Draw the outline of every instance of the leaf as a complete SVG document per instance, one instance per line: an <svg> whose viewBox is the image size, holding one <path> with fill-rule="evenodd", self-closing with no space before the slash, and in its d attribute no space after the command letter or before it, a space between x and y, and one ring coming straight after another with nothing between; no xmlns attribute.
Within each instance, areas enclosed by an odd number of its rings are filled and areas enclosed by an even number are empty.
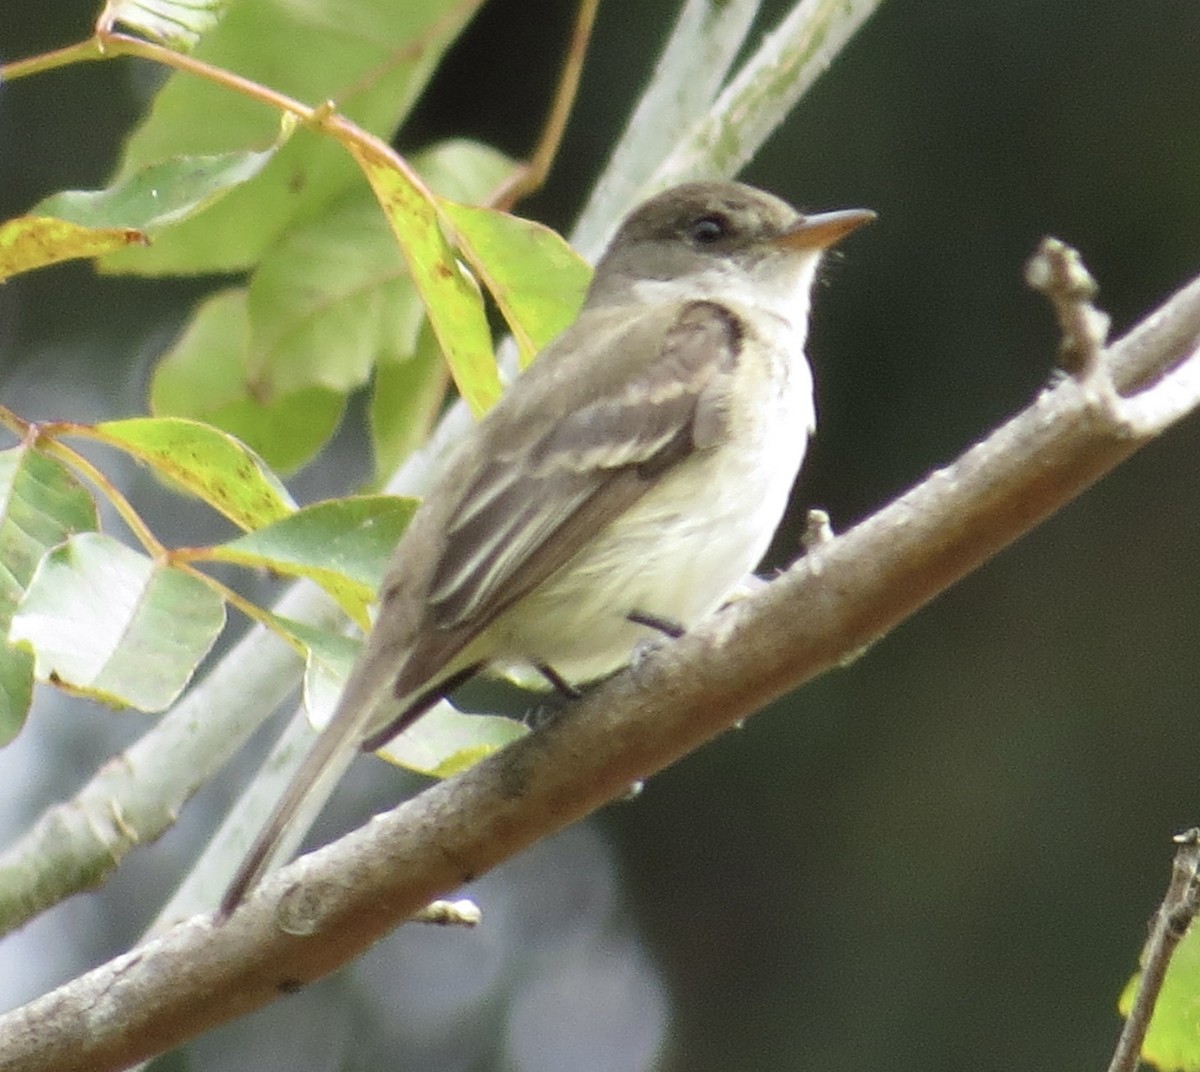
<svg viewBox="0 0 1200 1072"><path fill-rule="evenodd" d="M416 508L415 500L391 496L363 496L318 503L305 508L272 525L211 549L212 559L263 568L291 576L306 577L321 585L361 624L366 625L366 606L372 601L383 578L392 553Z"/></svg>
<svg viewBox="0 0 1200 1072"><path fill-rule="evenodd" d="M382 361L376 367L369 413L375 468L375 480L380 485L385 484L406 457L426 440L435 422L444 397L447 379L439 347L427 324L419 335L414 352L405 361Z"/></svg>
<svg viewBox="0 0 1200 1072"><path fill-rule="evenodd" d="M443 198L467 204L483 203L492 192L506 182L518 165L509 157L493 147L480 142L464 138L451 138L436 143L409 157L409 162L434 193Z"/></svg>
<svg viewBox="0 0 1200 1072"><path fill-rule="evenodd" d="M130 245L144 245L148 240L142 232L131 228L92 228L65 220L39 216L23 216L0 223L0 282L20 273L73 259L93 258Z"/></svg>
<svg viewBox="0 0 1200 1072"><path fill-rule="evenodd" d="M1142 1049L1142 1058L1163 1072L1192 1072L1200 1068L1200 1007L1196 1001L1200 990L1200 931L1194 924L1178 945L1171 960ZM1138 972L1128 983L1120 999L1119 1008L1122 1015L1128 1015L1141 976Z"/></svg>
<svg viewBox="0 0 1200 1072"><path fill-rule="evenodd" d="M194 51L197 58L310 104L334 99L341 113L372 133L388 138L408 113L445 51L483 0L426 0L398 3L393 0L341 0L337 2L235 2ZM296 221L311 220L360 182L357 167L334 138L315 130L301 129L282 147L256 181L237 188L202 215L167 231L138 257L117 256L106 259L104 269L152 275L232 271L249 269ZM185 154L221 154L272 141L279 114L263 103L186 72L173 72L154 99L148 116L127 142L118 175L121 179L153 164Z"/></svg>
<svg viewBox="0 0 1200 1072"><path fill-rule="evenodd" d="M296 507L286 488L255 452L231 435L209 425L181 418L137 418L101 423L93 427L96 438L121 449L150 465L158 475L178 488L200 498L242 528L254 530L290 514Z"/></svg>
<svg viewBox="0 0 1200 1072"><path fill-rule="evenodd" d="M97 532L74 535L43 558L12 621L10 638L33 652L37 678L108 703L157 712L169 706L182 690L224 626L224 602L204 582L184 571L158 563Z"/></svg>
<svg viewBox="0 0 1200 1072"><path fill-rule="evenodd" d="M425 313L395 240L369 191L363 188L317 218L291 230L267 255L251 279L246 302L251 324L247 369L259 397L266 399L315 386L343 393L364 385L377 358L400 359L411 353Z"/></svg>
<svg viewBox="0 0 1200 1072"><path fill-rule="evenodd" d="M17 736L24 724L31 706L33 693L33 661L28 652L12 647L6 643L0 649L0 746L7 744Z"/></svg>
<svg viewBox="0 0 1200 1072"><path fill-rule="evenodd" d="M314 636L312 629L302 636L308 650L303 687L304 703L310 722L318 732L328 725L347 678L361 647L360 641L344 636L334 635Z"/></svg>
<svg viewBox="0 0 1200 1072"><path fill-rule="evenodd" d="M95 502L64 465L25 445L0 452L0 636L7 638L12 617L44 553L74 533L94 529L98 523ZM0 646L0 746L15 737L25 719L32 696L33 661L29 653L5 643Z"/></svg>
<svg viewBox="0 0 1200 1072"><path fill-rule="evenodd" d="M377 752L382 758L416 772L443 779L466 768L529 732L522 722L501 716L468 714L458 711L448 700L436 704L398 737ZM319 732L328 726L342 690L361 649L361 643L351 638L316 630L302 624L280 619L281 626L308 648L304 685L304 702L314 729Z"/></svg>
<svg viewBox="0 0 1200 1072"><path fill-rule="evenodd" d="M523 723L503 716L470 714L459 711L450 702L442 700L401 734L377 753L384 758L403 767L439 778L446 778L469 767L529 732Z"/></svg>
<svg viewBox="0 0 1200 1072"><path fill-rule="evenodd" d="M540 224L490 209L442 201L439 208L452 220L457 232L458 247L496 302L520 349L523 364L528 364L541 349L571 323L578 311L591 278L591 269L556 232Z"/></svg>
<svg viewBox="0 0 1200 1072"><path fill-rule="evenodd" d="M265 257L245 291L227 290L200 304L192 322L153 374L150 405L156 414L195 418L220 427L248 443L275 468L288 473L309 461L337 426L346 393L365 383L376 361L400 363L412 355L425 313L394 236L374 197L362 185L325 213L291 230ZM513 167L502 154L473 142L459 141L434 146L416 157L437 183L480 197ZM441 374L431 367L409 384L431 388L416 396L412 408L400 402L397 412L418 414L441 401Z"/></svg>
<svg viewBox="0 0 1200 1072"><path fill-rule="evenodd" d="M267 251L249 283L250 353L247 359L248 375L260 400L314 386L346 393L365 384L376 361L400 361L412 354L425 311L394 235L371 192L360 184L314 219L297 224ZM467 201L482 199L515 167L512 161L494 149L464 139L435 145L412 158L413 168L437 188L451 189Z"/></svg>
<svg viewBox="0 0 1200 1072"><path fill-rule="evenodd" d="M390 162L355 152L400 244L413 279L422 297L432 328L445 355L461 395L476 415L484 413L500 397L501 389L483 304L475 283L458 262L441 229L437 209L428 192Z"/></svg>
<svg viewBox="0 0 1200 1072"><path fill-rule="evenodd" d="M249 332L245 289L228 289L211 296L200 307L188 328L156 369L151 380L150 407L157 415L190 418L220 427L241 440L275 470L286 473L295 470L311 459L334 431L345 405L342 394L321 388L310 388L269 398L262 397L247 368Z"/></svg>
<svg viewBox="0 0 1200 1072"><path fill-rule="evenodd" d="M467 714L458 710L447 700L436 704L403 733L375 754L393 763L431 777L444 778L467 768L528 732L521 722L503 716ZM327 726L361 645L347 638L327 636L313 640L305 676L305 703L313 726L319 732Z"/></svg>
<svg viewBox="0 0 1200 1072"><path fill-rule="evenodd" d="M184 51L194 48L203 35L213 28L229 5L230 0L108 0L101 18L101 24L120 23L168 46Z"/></svg>
<svg viewBox="0 0 1200 1072"><path fill-rule="evenodd" d="M34 214L55 217L93 228L135 228L146 233L177 224L207 208L233 189L258 175L277 151L278 145L261 152L243 150L219 154L176 157L141 169L106 189L95 191L64 191L46 198L31 210Z"/></svg>

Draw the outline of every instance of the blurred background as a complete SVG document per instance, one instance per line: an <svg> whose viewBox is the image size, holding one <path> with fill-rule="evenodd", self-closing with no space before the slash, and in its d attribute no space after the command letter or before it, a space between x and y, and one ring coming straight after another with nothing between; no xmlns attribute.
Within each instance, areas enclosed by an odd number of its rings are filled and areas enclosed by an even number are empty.
<svg viewBox="0 0 1200 1072"><path fill-rule="evenodd" d="M826 676L651 781L643 794L552 840L476 884L488 923L469 934L401 929L350 970L162 1060L156 1068L631 1070L1103 1068L1120 1025L1114 1009L1168 875L1173 832L1198 822L1200 422L1188 421L844 669ZM794 507L824 506L842 530L957 454L1031 399L1050 373L1057 340L1050 312L1022 284L1023 263L1043 234L1056 234L1082 250L1118 334L1200 270L1200 8L1189 0L1047 4L1041 0L888 0L742 176L810 209L872 206L882 219L849 243L825 274L810 348L819 380L821 428ZM0 289L0 399L24 416L93 419L142 413L148 368L213 280L158 282L100 278L81 263L19 277ZM446 135L476 136L520 157L535 140L573 15L572 2L492 0L458 43L399 142L406 151ZM0 219L58 189L102 187L153 83L131 64L92 64L0 86ZM0 1007L11 1007L126 947L140 932L270 738L260 734L227 780L204 791L163 841L135 854L103 892L77 897L0 944ZM674 0L603 4L578 106L549 185L520 211L567 228L641 89L677 10ZM27 733L0 755L4 842L145 727L142 719L43 696ZM97 7L91 0L0 4L0 56L13 59L83 38ZM366 468L352 429L294 484L300 498L344 492ZM395 800L404 787L384 765L365 761L329 819L330 829ZM209 519L164 498L159 528L168 540L202 541ZM779 538L774 561L795 557L795 525ZM765 4L764 27L785 8Z"/></svg>

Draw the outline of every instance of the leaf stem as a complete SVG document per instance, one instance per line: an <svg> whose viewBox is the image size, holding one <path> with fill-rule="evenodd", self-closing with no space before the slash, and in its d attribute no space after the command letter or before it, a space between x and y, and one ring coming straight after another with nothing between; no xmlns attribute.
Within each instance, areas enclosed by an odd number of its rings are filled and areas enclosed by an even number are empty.
<svg viewBox="0 0 1200 1072"><path fill-rule="evenodd" d="M64 432L76 432L79 427L63 422L50 425L30 424L27 437L36 441L39 448L78 471L102 493L149 555L160 561L168 557L168 551L149 528L126 497L106 475L85 457L56 439L53 435Z"/></svg>
<svg viewBox="0 0 1200 1072"><path fill-rule="evenodd" d="M519 168L486 199L489 206L508 211L518 201L541 187L545 181L560 146L577 93L598 7L599 0L581 0L565 57L554 99L537 143L527 163Z"/></svg>
<svg viewBox="0 0 1200 1072"><path fill-rule="evenodd" d="M282 626L274 614L242 596L234 589L192 564L193 559L201 559L205 553L203 549L184 548L166 552L166 559L172 567L193 577L203 583L229 604L233 606L253 622L257 623L270 630L293 649L303 661L308 657L308 647L292 633Z"/></svg>
<svg viewBox="0 0 1200 1072"><path fill-rule="evenodd" d="M23 77L45 72L76 63L100 60L108 58L99 39L94 36L83 41L44 53L0 65L0 81L14 81Z"/></svg>
<svg viewBox="0 0 1200 1072"><path fill-rule="evenodd" d="M306 123L311 123L321 109L311 107L274 89L225 69L154 43L122 33L111 33L100 38L103 50L114 55L132 56L147 59L200 77L296 117Z"/></svg>

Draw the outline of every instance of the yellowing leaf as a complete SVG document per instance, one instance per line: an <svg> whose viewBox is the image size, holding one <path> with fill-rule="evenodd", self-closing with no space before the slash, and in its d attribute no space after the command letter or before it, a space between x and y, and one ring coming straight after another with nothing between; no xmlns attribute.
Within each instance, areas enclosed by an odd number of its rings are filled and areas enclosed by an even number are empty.
<svg viewBox="0 0 1200 1072"><path fill-rule="evenodd" d="M226 432L199 422L176 418L136 418L102 423L94 427L96 437L131 454L152 466L159 475L181 489L198 497L241 527L255 529L286 516L294 510L294 503L286 489L254 451Z"/></svg>
<svg viewBox="0 0 1200 1072"><path fill-rule="evenodd" d="M412 277L422 297L432 328L446 357L458 389L474 413L482 414L499 399L501 390L488 324L478 288L460 264L443 234L434 202L417 183L390 163L356 150L355 154L376 195L399 242Z"/></svg>
<svg viewBox="0 0 1200 1072"><path fill-rule="evenodd" d="M10 640L33 652L37 678L107 703L154 711L164 710L178 696L224 626L224 604L218 595L196 576L154 561L101 534L85 533L71 537L43 558L12 621Z"/></svg>
<svg viewBox="0 0 1200 1072"><path fill-rule="evenodd" d="M523 364L527 364L541 349L571 323L579 309L592 274L590 267L557 233L543 225L495 210L442 201L439 206L454 224L459 249L496 302L520 349Z"/></svg>
<svg viewBox="0 0 1200 1072"><path fill-rule="evenodd" d="M0 282L17 274L72 259L93 258L127 246L148 244L143 231L125 227L89 227L65 220L43 216L23 216L0 223Z"/></svg>

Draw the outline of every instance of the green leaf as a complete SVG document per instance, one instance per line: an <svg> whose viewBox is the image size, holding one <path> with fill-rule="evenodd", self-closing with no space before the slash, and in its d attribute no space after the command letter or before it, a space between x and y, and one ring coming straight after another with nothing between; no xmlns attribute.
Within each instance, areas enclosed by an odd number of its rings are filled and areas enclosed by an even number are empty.
<svg viewBox="0 0 1200 1072"><path fill-rule="evenodd" d="M311 629L302 637L308 649L303 687L304 704L311 724L318 731L328 725L344 685L362 645L361 641L340 635L314 636Z"/></svg>
<svg viewBox="0 0 1200 1072"><path fill-rule="evenodd" d="M246 368L260 400L314 386L345 393L364 385L376 360L401 360L411 355L425 311L395 238L370 191L360 184L314 219L297 224L268 250L249 283L250 351ZM468 200L482 199L513 170L513 162L494 149L464 139L438 144L412 158L413 167L436 188L455 190L455 196Z"/></svg>
<svg viewBox="0 0 1200 1072"><path fill-rule="evenodd" d="M201 37L215 26L231 0L107 0L102 20L120 23L164 44L182 51L187 51L195 47Z"/></svg>
<svg viewBox="0 0 1200 1072"><path fill-rule="evenodd" d="M7 744L19 733L27 717L32 702L34 678L32 657L28 652L11 646L7 642L0 647L0 746Z"/></svg>
<svg viewBox="0 0 1200 1072"><path fill-rule="evenodd" d="M222 21L203 38L195 52L196 57L311 105L333 99L341 113L372 133L389 138L421 92L448 47L482 0L427 0L398 3L393 0L341 0L336 4L288 1L244 0L231 5ZM204 214L166 232L141 257L109 257L105 269L146 274L182 274L246 270L296 221L312 219L361 181L353 161L332 136L303 128L282 148L255 182L242 185ZM126 177L150 165L182 155L227 153L273 140L279 112L261 102L186 72L175 72L155 97L148 117L128 140L118 176Z"/></svg>
<svg viewBox="0 0 1200 1072"><path fill-rule="evenodd" d="M163 711L179 695L221 631L225 621L224 602L210 587L191 574L156 562L101 534L87 533L72 536L42 559L12 622L10 638L33 652L37 678L113 705L132 706L145 711Z"/></svg>
<svg viewBox="0 0 1200 1072"><path fill-rule="evenodd" d="M99 439L121 449L150 465L160 477L182 490L201 499L242 528L255 529L289 515L296 507L287 489L254 451L231 435L209 425L181 418L137 418L100 423L93 428Z"/></svg>
<svg viewBox="0 0 1200 1072"><path fill-rule="evenodd" d="M1200 990L1200 929L1193 925L1175 950L1142 1047L1142 1058L1163 1072L1194 1072L1200 1068L1200 1005L1196 1002ZM1141 976L1138 972L1128 983L1120 999L1119 1008L1122 1015L1128 1015Z"/></svg>
<svg viewBox="0 0 1200 1072"><path fill-rule="evenodd" d="M402 358L411 352L425 314L395 240L370 192L364 187L317 218L293 229L268 253L250 281L247 300L251 326L249 376L260 398L270 398L314 386L345 393L366 383L376 358Z"/></svg>
<svg viewBox="0 0 1200 1072"><path fill-rule="evenodd" d="M92 228L135 228L146 233L177 224L210 206L233 189L258 175L277 151L277 145L261 152L242 151L196 156L181 156L143 168L106 189L97 191L64 191L46 198L30 211L35 215L55 217Z"/></svg>
<svg viewBox="0 0 1200 1072"><path fill-rule="evenodd" d="M384 758L403 767L439 778L446 778L469 767L529 732L523 723L503 716L470 714L459 711L446 700L437 704L401 734L377 753Z"/></svg>
<svg viewBox="0 0 1200 1072"><path fill-rule="evenodd" d="M98 523L95 502L64 465L24 445L0 452L0 637L7 638L11 619L44 553L72 534L94 529ZM32 697L33 661L29 653L5 643L0 644L0 746L13 738L23 724Z"/></svg>
<svg viewBox="0 0 1200 1072"><path fill-rule="evenodd" d="M528 732L521 722L501 716L468 714L459 711L443 699L398 737L377 752L382 758L416 772L444 779L467 768ZM318 732L327 726L361 645L346 637L313 637L305 678L305 702L311 721Z"/></svg>
<svg viewBox="0 0 1200 1072"><path fill-rule="evenodd" d="M443 201L440 206L456 228L458 247L496 302L520 349L523 364L527 364L543 347L569 325L578 312L591 277L591 269L558 234L543 225L494 210Z"/></svg>
<svg viewBox="0 0 1200 1072"><path fill-rule="evenodd" d="M509 157L493 147L480 142L462 138L451 138L434 144L410 157L409 161L432 191L442 198L467 204L484 203L492 192L506 182L518 165Z"/></svg>
<svg viewBox="0 0 1200 1072"><path fill-rule="evenodd" d="M203 303L183 335L157 367L151 380L150 409L160 416L184 417L206 422L231 433L260 455L273 469L285 473L297 469L312 458L336 428L344 406L343 394L322 388L310 388L266 398L252 378L246 364L249 347L249 328L245 290L233 289L218 292Z"/></svg>
<svg viewBox="0 0 1200 1072"><path fill-rule="evenodd" d="M247 566L265 568L291 576L306 577L323 586L352 616L365 625L365 612L384 576L390 556L415 511L416 501L392 496L364 496L323 502L304 508L281 521L212 549L211 558Z"/></svg>
<svg viewBox="0 0 1200 1072"><path fill-rule="evenodd" d="M73 259L92 258L135 244L144 245L148 239L142 232L131 228L92 228L65 220L39 216L23 216L0 223L0 282L18 274Z"/></svg>
<svg viewBox="0 0 1200 1072"><path fill-rule="evenodd" d="M419 336L413 355L402 361L384 361L376 366L369 414L375 465L375 480L382 487L406 457L426 440L440 410L447 382L440 348L426 323Z"/></svg>
<svg viewBox="0 0 1200 1072"><path fill-rule="evenodd" d="M442 231L435 203L428 192L387 160L356 154L401 246L412 277L422 297L433 330L449 364L458 389L472 411L478 415L490 408L501 395L500 383L483 303L474 281L459 264Z"/></svg>

